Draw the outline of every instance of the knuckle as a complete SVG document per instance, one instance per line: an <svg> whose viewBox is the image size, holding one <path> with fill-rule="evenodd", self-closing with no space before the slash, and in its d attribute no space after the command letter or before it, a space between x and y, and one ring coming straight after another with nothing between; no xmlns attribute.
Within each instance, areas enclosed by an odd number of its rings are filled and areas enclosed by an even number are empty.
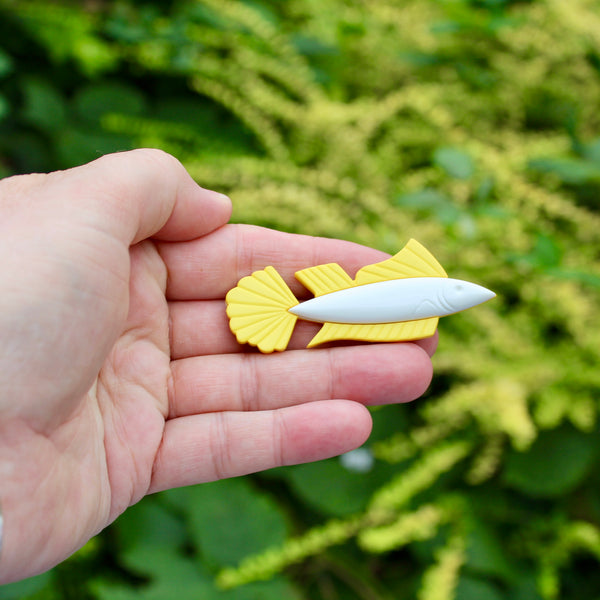
<svg viewBox="0 0 600 600"><path fill-rule="evenodd" d="M133 155L138 157L142 160L148 162L152 168L157 168L169 170L174 169L183 170L183 164L174 156L161 149L155 148L141 148L132 151Z"/></svg>

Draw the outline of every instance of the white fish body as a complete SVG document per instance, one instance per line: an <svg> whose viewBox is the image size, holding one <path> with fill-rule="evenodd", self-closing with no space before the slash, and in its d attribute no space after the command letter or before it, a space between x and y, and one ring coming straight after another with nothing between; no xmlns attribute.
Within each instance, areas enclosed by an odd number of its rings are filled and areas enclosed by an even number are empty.
<svg viewBox="0 0 600 600"><path fill-rule="evenodd" d="M456 279L437 277L420 277L376 282L333 292L311 299L287 310L305 320L320 322L358 324L393 323L445 316L473 307L494 297L494 293L483 287L473 283Z"/></svg>

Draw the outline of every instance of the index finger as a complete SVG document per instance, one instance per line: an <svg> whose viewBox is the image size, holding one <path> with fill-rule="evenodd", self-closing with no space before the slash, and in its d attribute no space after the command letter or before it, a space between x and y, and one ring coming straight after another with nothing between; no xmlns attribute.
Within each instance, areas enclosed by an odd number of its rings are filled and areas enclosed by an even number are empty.
<svg viewBox="0 0 600 600"><path fill-rule="evenodd" d="M166 295L169 300L185 300L222 299L231 288L243 277L271 265L275 267L297 296L306 296L307 291L292 277L296 271L309 267L336 261L351 276L364 265L384 260L389 255L377 250L346 241L286 233L250 225L227 225L204 237L188 242L174 244L159 243L158 248L169 274Z"/></svg>

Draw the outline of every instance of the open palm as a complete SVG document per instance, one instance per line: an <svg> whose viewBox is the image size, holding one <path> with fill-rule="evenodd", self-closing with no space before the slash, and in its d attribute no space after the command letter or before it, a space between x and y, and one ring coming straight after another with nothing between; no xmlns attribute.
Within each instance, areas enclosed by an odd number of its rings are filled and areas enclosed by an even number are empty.
<svg viewBox="0 0 600 600"><path fill-rule="evenodd" d="M227 328L223 297L239 278L272 263L299 296L303 289L292 281L295 270L335 260L350 272L383 256L377 251L341 241L296 236L250 226L226 225L231 207L227 198L198 187L174 158L157 151L145 150L108 156L83 167L59 173L12 178L0 183L0 226L3 269L0 303L0 497L4 518L4 541L0 562L0 584L37 573L62 560L146 494L168 488L235 476L280 465L325 458L358 447L370 433L371 419L363 404L407 401L418 397L429 384L435 338L418 344L359 345L303 351L316 326L299 322L288 352L265 356L239 346Z"/></svg>

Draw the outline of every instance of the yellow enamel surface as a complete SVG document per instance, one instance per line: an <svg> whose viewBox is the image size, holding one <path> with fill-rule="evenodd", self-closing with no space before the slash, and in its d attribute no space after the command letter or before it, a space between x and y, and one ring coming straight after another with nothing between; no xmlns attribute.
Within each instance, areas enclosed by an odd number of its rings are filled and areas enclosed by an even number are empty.
<svg viewBox="0 0 600 600"><path fill-rule="evenodd" d="M287 346L297 319L295 315L288 312L289 308L299 303L287 285L276 270L272 267L268 267L243 278L234 289L230 290L226 297L227 311L231 330L236 336L239 343L246 343L258 347L261 352L266 353L284 350Z"/></svg>
<svg viewBox="0 0 600 600"><path fill-rule="evenodd" d="M296 272L295 276L300 282L316 296L324 295L325 294L354 286L354 282L338 263L330 263L323 265L309 268Z"/></svg>
<svg viewBox="0 0 600 600"><path fill-rule="evenodd" d="M336 340L350 340L380 342L407 341L429 337L434 334L438 323L438 317L397 323L363 325L347 324L325 323L314 338L309 342L308 347L313 347L320 344Z"/></svg>
<svg viewBox="0 0 600 600"><path fill-rule="evenodd" d="M447 277L446 272L431 253L416 240L411 239L400 252L391 258L376 264L366 266L359 270L356 276L355 285L361 285L395 279L418 277Z"/></svg>

